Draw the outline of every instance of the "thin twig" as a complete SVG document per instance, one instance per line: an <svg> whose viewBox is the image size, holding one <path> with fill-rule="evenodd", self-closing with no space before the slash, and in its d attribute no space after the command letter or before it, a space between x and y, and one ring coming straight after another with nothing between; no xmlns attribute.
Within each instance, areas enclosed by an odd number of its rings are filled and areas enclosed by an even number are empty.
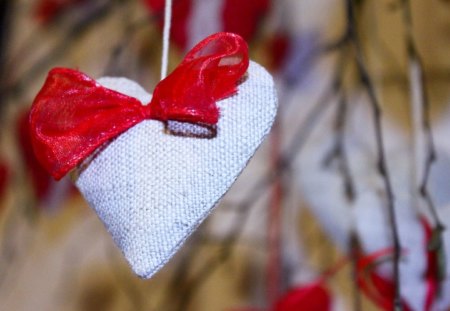
<svg viewBox="0 0 450 311"><path fill-rule="evenodd" d="M403 309L400 296L400 272L399 268L401 251L397 222L395 212L394 196L392 186L387 167L387 162L385 156L385 149L384 140L382 132L382 111L376 95L374 86L372 82L366 65L363 58L363 53L357 33L357 26L354 14L355 6L354 0L346 0L346 9L347 15L348 31L355 54L358 73L362 84L366 90L369 97L369 101L374 117L375 135L377 151L377 169L384 182L385 187L389 219L392 237L393 251L393 278L395 291L394 302L395 311Z"/></svg>
<svg viewBox="0 0 450 311"><path fill-rule="evenodd" d="M347 156L345 150L345 129L347 109L347 101L345 91L341 90L341 94L338 103L334 128L336 135L336 140L333 148L330 153L325 159L325 164L330 165L333 159L338 159L338 167L344 182L344 191L347 199L350 203L354 200L355 194L354 188Z"/></svg>
<svg viewBox="0 0 450 311"><path fill-rule="evenodd" d="M416 87L415 91L420 93L417 95L421 111L420 120L423 133L414 133L417 135L423 134L425 138L425 158L424 169L417 191L426 204L433 218L434 222L433 238L429 246L438 253L441 258L438 271L438 276L440 280L444 280L446 273L445 260L442 260L442 256L445 256L442 234L445 228L438 214L434 203L427 187L432 165L436 162L437 155L431 127L431 120L430 105L427 93L423 62L418 52L413 36L413 30L410 0L402 0L403 10L403 18L405 26L405 37L407 49L407 53L409 60L411 71L411 87ZM417 83L412 85L413 81ZM417 163L413 163L415 166Z"/></svg>
<svg viewBox="0 0 450 311"><path fill-rule="evenodd" d="M355 231L352 231L350 235L351 265L351 271L353 283L353 309L356 311L362 311L363 309L361 293L359 284L358 279L359 278L358 263L359 255L361 251L358 237Z"/></svg>
<svg viewBox="0 0 450 311"><path fill-rule="evenodd" d="M11 21L13 2L12 0L4 0L0 2L0 122L3 123L5 102L6 97L2 95L2 91L5 87L6 69L6 61L8 50L8 42L10 33Z"/></svg>
<svg viewBox="0 0 450 311"><path fill-rule="evenodd" d="M347 155L345 151L345 127L347 116L348 101L344 89L341 92L341 97L338 103L337 113L335 126L336 138L336 144L334 152L334 157L336 157L339 162L338 166L344 183L344 191L347 201L351 203L354 202L355 196L354 182L351 174ZM353 307L355 311L362 311L362 304L361 293L359 289L358 272L357 264L359 251L359 242L357 233L353 225L350 234L350 250L353 290Z"/></svg>
<svg viewBox="0 0 450 311"><path fill-rule="evenodd" d="M427 188L427 183L429 178L431 167L436 160L436 153L433 136L432 135L430 116L430 108L425 83L425 79L422 60L418 52L413 39L412 28L412 24L410 4L409 0L401 0L404 8L403 13L406 32L406 41L408 58L411 66L417 66L416 74L419 82L415 85L419 87L420 96L420 100L423 109L422 118L422 123L423 131L427 141L425 153L426 152L424 172L423 176L418 188L420 195L427 201L436 226L443 228L444 226L440 220Z"/></svg>
<svg viewBox="0 0 450 311"><path fill-rule="evenodd" d="M334 127L336 138L335 144L329 155L325 157L325 165L329 165L335 158L338 162L338 168L342 177L344 185L344 191L347 201L351 203L355 198L354 182L351 175L349 163L347 155L345 151L345 126L347 122L348 100L344 88L342 87L344 76L344 68L342 68L339 83L336 84L336 93L340 93L340 98L338 102ZM352 228L350 235L350 253L352 268L353 294L354 299L353 306L355 311L362 311L362 304L361 293L359 289L357 270L357 263L359 251L359 243L356 231ZM342 64L344 65L349 41L347 39L341 47ZM345 37L349 39L348 35L343 37Z"/></svg>

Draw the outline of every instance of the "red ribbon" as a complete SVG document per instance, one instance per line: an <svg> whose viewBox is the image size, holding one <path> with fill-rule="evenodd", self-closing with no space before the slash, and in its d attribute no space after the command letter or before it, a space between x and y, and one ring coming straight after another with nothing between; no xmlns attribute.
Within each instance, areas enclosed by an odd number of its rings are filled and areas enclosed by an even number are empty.
<svg viewBox="0 0 450 311"><path fill-rule="evenodd" d="M106 88L79 71L65 68L56 68L51 70L43 87L34 100L30 115L30 129L35 154L45 169L57 180L61 178L85 159L103 144L145 119L166 120L210 124L216 124L220 114L215 102L232 95L237 91L237 84L249 66L248 48L245 42L240 36L230 33L218 33L208 37L195 46L173 72L156 86L150 105L145 106L137 99Z"/></svg>

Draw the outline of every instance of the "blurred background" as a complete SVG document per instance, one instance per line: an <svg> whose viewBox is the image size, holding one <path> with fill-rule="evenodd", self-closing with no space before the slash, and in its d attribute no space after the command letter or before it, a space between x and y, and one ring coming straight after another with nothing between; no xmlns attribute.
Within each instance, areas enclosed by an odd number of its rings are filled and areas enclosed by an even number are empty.
<svg viewBox="0 0 450 311"><path fill-rule="evenodd" d="M169 263L150 280L141 280L134 275L102 224L67 178L55 183L34 158L28 132L28 109L51 68L58 66L77 68L92 77L121 76L135 80L150 93L159 80L164 9L164 0L0 0L0 310L144 310L243 311L346 310L450 310L450 276L447 268L450 256L450 196L450 0L174 0L169 66L172 70L191 47L207 35L219 31L237 32L248 41L252 59L264 65L274 75L279 97L279 115L271 134L212 214Z"/></svg>

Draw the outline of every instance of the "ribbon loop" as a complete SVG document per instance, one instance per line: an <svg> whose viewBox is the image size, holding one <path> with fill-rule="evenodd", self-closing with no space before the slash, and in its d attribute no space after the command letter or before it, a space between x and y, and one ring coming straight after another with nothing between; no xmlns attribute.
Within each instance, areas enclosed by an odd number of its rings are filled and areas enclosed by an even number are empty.
<svg viewBox="0 0 450 311"><path fill-rule="evenodd" d="M78 165L102 145L131 127L147 118L165 121L170 120L199 123L216 124L220 114L215 102L235 93L237 89L237 83L248 68L248 49L244 40L237 35L229 33L218 33L204 39L188 53L180 65L166 78L156 86L151 103L146 107L137 99L106 88L79 71L65 68L56 68L50 71L46 81L34 101L30 113L30 127L33 146L36 156L45 169L57 180L61 178Z"/></svg>
<svg viewBox="0 0 450 311"><path fill-rule="evenodd" d="M219 111L215 102L235 93L238 81L247 70L249 63L247 46L244 40L238 35L230 33L218 33L208 37L195 46L185 57L181 64L165 79L160 82L155 89L150 107L150 118L161 120L173 120L211 124L216 124L219 117Z"/></svg>

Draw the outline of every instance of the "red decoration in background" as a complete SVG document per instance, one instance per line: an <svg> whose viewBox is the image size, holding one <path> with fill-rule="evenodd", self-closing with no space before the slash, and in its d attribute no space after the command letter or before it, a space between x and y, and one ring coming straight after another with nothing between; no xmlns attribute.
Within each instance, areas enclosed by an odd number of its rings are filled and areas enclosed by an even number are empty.
<svg viewBox="0 0 450 311"><path fill-rule="evenodd" d="M192 4L192 0L174 0L172 10L172 16L170 32L170 36L171 40L179 47L184 50L187 44L187 35L188 19L190 15L191 11ZM164 24L164 8L165 0L145 0L145 4L147 5L148 9L156 15L158 24L158 25L162 31Z"/></svg>
<svg viewBox="0 0 450 311"><path fill-rule="evenodd" d="M276 311L294 311L301 310L328 311L332 309L333 301L332 295L326 285L326 281L331 277L332 277L344 267L348 262L348 258L341 258L335 265L323 272L321 276L316 280L310 283L297 286L291 289L268 308L265 310ZM261 309L253 308L246 308L242 309L233 309L233 311L262 311Z"/></svg>
<svg viewBox="0 0 450 311"><path fill-rule="evenodd" d="M27 110L18 117L17 124L17 128L19 145L23 159L25 162L26 167L30 175L32 184L36 196L40 201L48 194L51 182L51 177L39 162L34 154L30 133L29 122L29 111Z"/></svg>
<svg viewBox="0 0 450 311"><path fill-rule="evenodd" d="M326 287L322 278L321 280L313 283L293 288L286 293L270 308L267 310L274 311L301 311L303 310L308 311L312 310L315 311L328 311L332 310L332 296ZM249 307L247 308L242 308L232 309L228 311L263 311L263 309Z"/></svg>
<svg viewBox="0 0 450 311"><path fill-rule="evenodd" d="M276 71L280 69L283 65L289 50L290 44L290 39L288 35L283 33L279 33L274 35L271 39L268 44L269 56L270 62L269 66L272 71Z"/></svg>
<svg viewBox="0 0 450 311"><path fill-rule="evenodd" d="M218 120L219 112L215 102L236 93L238 81L247 70L249 63L247 46L244 40L237 35L228 33L219 33L208 37L202 41L188 53L180 65L165 79L156 86L150 105L143 106L139 100L103 87L94 80L76 70L61 68L52 69L43 87L34 101L30 115L30 125L32 141L36 156L45 169L56 179L61 178L103 144L145 119L170 120L215 124Z"/></svg>
<svg viewBox="0 0 450 311"><path fill-rule="evenodd" d="M6 190L7 185L9 180L10 172L8 167L2 160L0 163L0 198L2 198Z"/></svg>
<svg viewBox="0 0 450 311"><path fill-rule="evenodd" d="M368 298L384 311L390 311L394 310L395 287L393 281L386 278L381 275L376 270L379 261L392 253L392 249L386 249L374 253L364 257L359 258L357 262L357 280L361 290ZM405 301L402 301L403 309L405 311L412 311Z"/></svg>
<svg viewBox="0 0 450 311"><path fill-rule="evenodd" d="M268 11L270 6L270 0L226 0L224 6L223 15L223 31L233 32L241 35L246 40L250 40L256 33L261 20Z"/></svg>
<svg viewBox="0 0 450 311"><path fill-rule="evenodd" d="M395 295L395 290L394 283L376 271L378 264L392 254L392 249L384 249L365 256L359 256L357 263L357 282L362 292L383 311L392 311L394 307L393 303ZM325 283L326 279L332 276L339 271L341 267L347 263L346 258L331 269L325 272L321 278L317 281L307 285L303 285L290 290L269 310L274 311L289 311L308 310L327 311L332 309L332 295L328 290ZM439 284L439 278L437 262L437 252L429 249L427 252L428 263L425 275L425 280L427 284L427 293L425 304L424 311L430 311L437 296ZM425 230L427 248L431 241L432 235L432 230L431 226L426 219L422 218L421 221ZM412 311L411 307L403 300L402 305L404 311ZM258 311L259 309L253 308L243 309L232 309L242 311Z"/></svg>
<svg viewBox="0 0 450 311"><path fill-rule="evenodd" d="M303 310L326 311L330 311L332 306L332 297L328 290L325 286L322 281L298 287L291 290L284 295L278 302L273 310L274 311L296 311Z"/></svg>
<svg viewBox="0 0 450 311"><path fill-rule="evenodd" d="M41 0L37 5L35 11L35 15L38 20L43 24L47 24L53 21L58 15L72 6L73 6L86 0Z"/></svg>
<svg viewBox="0 0 450 311"><path fill-rule="evenodd" d="M221 0L225 2L222 13L222 27L221 31L235 33L243 37L246 41L251 40L257 31L260 20L267 14L270 6L270 0ZM192 10L193 0L174 0L172 11L171 34L171 40L179 47L184 50L188 41L188 24ZM157 16L158 20L158 25L162 30L164 23L164 0L144 0L146 5L151 12Z"/></svg>

